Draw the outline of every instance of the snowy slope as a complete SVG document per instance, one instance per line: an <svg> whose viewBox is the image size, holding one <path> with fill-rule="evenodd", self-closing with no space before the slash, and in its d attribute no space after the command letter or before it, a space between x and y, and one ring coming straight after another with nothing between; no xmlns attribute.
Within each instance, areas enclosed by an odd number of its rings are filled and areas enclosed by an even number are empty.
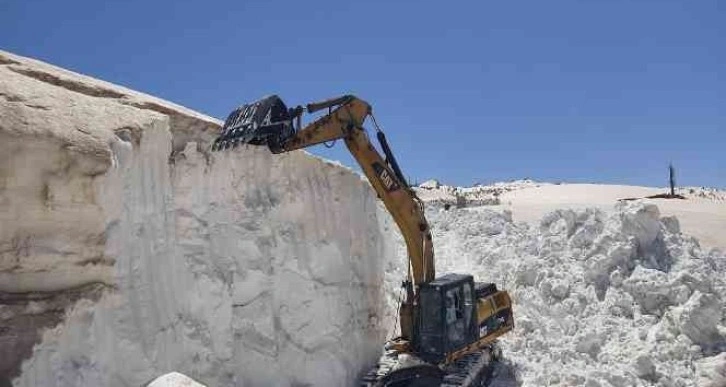
<svg viewBox="0 0 726 387"><path fill-rule="evenodd" d="M515 191L547 185L547 183L541 183L528 180L517 180L509 182L501 182L490 185L476 185L472 187L461 187L444 185L435 180L429 180L414 188L420 198L429 204L438 205L444 205L464 207L487 205L496 205L500 204L502 195L508 192Z"/></svg>
<svg viewBox="0 0 726 387"><path fill-rule="evenodd" d="M653 199L619 202L618 199L640 197L663 193L663 189L640 187L576 184L552 184L523 181L467 188L444 186L430 180L415 190L428 203L427 216L432 226L438 273L451 272L473 273L478 280L498 283L513 295L516 330L501 340L507 363L498 368L494 386L726 386L726 254L712 247L726 247L726 205L723 191L693 188L679 190L688 200ZM394 268L403 264L405 252L399 249L399 258L388 264L387 281L390 305L397 305L396 279L404 274ZM481 204L483 195L492 195L498 202ZM705 239L704 247L693 235ZM440 204L450 204L448 211Z"/></svg>
<svg viewBox="0 0 726 387"><path fill-rule="evenodd" d="M665 188L597 184L556 184L523 180L472 187L456 187L437 184L432 180L415 189L422 199L432 205L449 203L455 206L457 201L468 207L482 205L487 205L490 210L510 210L514 220L535 223L548 213L557 209L568 208L572 209L597 208L607 212L621 199L646 197L667 192ZM719 248L726 251L726 191L700 187L681 187L675 193L685 196L688 200L658 199L647 199L651 203L656 204L665 216L677 215L684 233L695 236L704 248Z"/></svg>

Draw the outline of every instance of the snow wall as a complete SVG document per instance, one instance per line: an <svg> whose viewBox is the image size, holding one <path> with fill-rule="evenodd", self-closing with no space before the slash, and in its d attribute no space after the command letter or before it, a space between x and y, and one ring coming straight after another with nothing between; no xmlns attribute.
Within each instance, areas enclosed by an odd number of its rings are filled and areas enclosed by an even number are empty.
<svg viewBox="0 0 726 387"><path fill-rule="evenodd" d="M168 102L0 50L0 385L31 386L139 386L166 372L179 371L209 386L296 385L347 386L378 357L385 333L379 328L385 306L382 260L393 251L381 230L386 220L369 185L355 173L300 151L274 157L267 149L254 147L214 154L207 151L220 122Z"/></svg>

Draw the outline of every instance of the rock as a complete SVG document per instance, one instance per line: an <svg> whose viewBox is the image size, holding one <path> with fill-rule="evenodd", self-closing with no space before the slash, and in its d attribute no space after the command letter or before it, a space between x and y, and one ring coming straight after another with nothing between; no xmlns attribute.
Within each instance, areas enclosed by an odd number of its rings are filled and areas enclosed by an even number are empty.
<svg viewBox="0 0 726 387"><path fill-rule="evenodd" d="M220 121L165 101L0 50L0 286L0 386L11 381L17 386L55 386L140 385L173 369L213 385L348 385L377 358L384 336L383 258L392 254L392 244L380 229L386 216L369 185L355 173L300 151L274 157L266 148L249 146L221 153L209 153L209 145L219 130ZM231 109L241 101L229 101Z"/></svg>

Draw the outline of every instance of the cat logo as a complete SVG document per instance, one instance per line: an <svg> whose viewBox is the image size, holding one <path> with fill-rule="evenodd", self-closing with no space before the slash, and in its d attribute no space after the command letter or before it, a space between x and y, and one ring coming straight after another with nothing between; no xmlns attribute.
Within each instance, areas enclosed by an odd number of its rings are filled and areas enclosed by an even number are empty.
<svg viewBox="0 0 726 387"><path fill-rule="evenodd" d="M271 118L271 114L272 110L270 108L267 113L262 123L263 126L267 125L271 125L272 123Z"/></svg>
<svg viewBox="0 0 726 387"><path fill-rule="evenodd" d="M387 169L382 164L375 162L377 163L373 163L373 168L380 180L383 185L387 191L394 191L400 188L398 183Z"/></svg>

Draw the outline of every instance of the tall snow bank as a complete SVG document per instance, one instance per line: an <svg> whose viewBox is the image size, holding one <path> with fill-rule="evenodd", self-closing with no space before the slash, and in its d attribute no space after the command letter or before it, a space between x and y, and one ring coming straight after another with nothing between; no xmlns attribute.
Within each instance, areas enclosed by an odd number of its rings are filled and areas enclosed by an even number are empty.
<svg viewBox="0 0 726 387"><path fill-rule="evenodd" d="M509 366L509 373L525 386L559 385L606 386L684 386L723 385L725 338L726 258L702 251L696 240L680 233L677 218L660 216L657 206L636 202L617 206L610 215L595 209L554 211L535 225L512 222L511 213L476 209L443 210L435 208L426 211L432 226L437 254L437 272L470 272L480 281L495 282L512 293L516 328L501 341ZM496 385L517 384L504 373ZM390 270L388 284L394 284L402 273ZM390 286L389 301L393 306L396 295ZM391 261L389 269L401 265Z"/></svg>
<svg viewBox="0 0 726 387"><path fill-rule="evenodd" d="M70 386L141 385L171 371L179 371L206 385L298 385L337 386L350 384L378 355L383 337L378 321L383 312L382 261L389 248L379 223L383 217L372 189L353 172L300 152L273 157L267 149L250 147L224 153L206 152L220 122L159 99L0 51L0 323L0 385L12 379L14 386Z"/></svg>

